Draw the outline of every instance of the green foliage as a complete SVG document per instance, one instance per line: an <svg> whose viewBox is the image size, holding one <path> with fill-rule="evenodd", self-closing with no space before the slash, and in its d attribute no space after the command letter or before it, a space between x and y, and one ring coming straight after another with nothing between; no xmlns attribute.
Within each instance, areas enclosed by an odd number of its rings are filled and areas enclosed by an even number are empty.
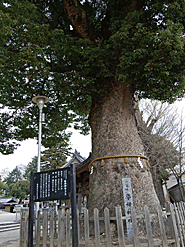
<svg viewBox="0 0 185 247"><path fill-rule="evenodd" d="M158 176L160 180L165 180L163 181L169 180L170 174L167 170L163 169L162 168L159 172Z"/></svg>
<svg viewBox="0 0 185 247"><path fill-rule="evenodd" d="M26 197L30 194L30 182L27 180L22 180L14 184L11 184L9 187L9 194L14 197L19 198L21 200L25 198Z"/></svg>
<svg viewBox="0 0 185 247"><path fill-rule="evenodd" d="M68 145L67 143L63 143L59 145L56 145L56 147L53 147L42 152L41 160L41 164L42 170L49 170L61 168L66 162L67 158L71 153L69 151Z"/></svg>
<svg viewBox="0 0 185 247"><path fill-rule="evenodd" d="M57 143L61 143L67 138L65 129L73 124L77 129L81 129L83 133L87 133L89 128L87 120L92 100L96 101L97 97L102 97L109 92L111 87L118 81L132 87L140 97L163 100L171 102L184 95L185 86L184 73L185 69L184 38L184 28L185 4L183 0L157 1L136 1L90 0L80 1L76 6L72 0L70 6L74 8L73 13L77 15L76 25L63 1L59 0L54 1L38 0L33 1L21 0L7 0L5 4L0 5L0 25L1 29L0 46L0 78L1 82L0 91L2 112L0 120L1 152L10 154L17 145L9 140L22 140L36 137L38 132L38 110L31 100L36 95L46 95L51 99L47 106L47 122L43 129L43 144L50 148Z"/></svg>
<svg viewBox="0 0 185 247"><path fill-rule="evenodd" d="M5 182L8 186L8 187L12 184L14 184L21 180L22 179L21 176L21 172L17 166L10 172L9 173L5 179L4 180L4 184Z"/></svg>
<svg viewBox="0 0 185 247"><path fill-rule="evenodd" d="M30 161L26 167L23 177L28 180L30 179L31 173L32 172L37 172L37 156L36 156L32 159L31 163Z"/></svg>
<svg viewBox="0 0 185 247"><path fill-rule="evenodd" d="M67 157L71 154L70 151L71 147L70 149L68 142L64 142L59 144L54 147L47 149L41 153L41 165L40 170L43 171L48 170L57 169L61 167L66 163ZM35 156L32 160L26 167L24 175L23 175L25 179L30 179L31 172L37 172L37 157Z"/></svg>
<svg viewBox="0 0 185 247"><path fill-rule="evenodd" d="M0 195L2 195L7 194L8 190L8 186L4 183L0 181Z"/></svg>

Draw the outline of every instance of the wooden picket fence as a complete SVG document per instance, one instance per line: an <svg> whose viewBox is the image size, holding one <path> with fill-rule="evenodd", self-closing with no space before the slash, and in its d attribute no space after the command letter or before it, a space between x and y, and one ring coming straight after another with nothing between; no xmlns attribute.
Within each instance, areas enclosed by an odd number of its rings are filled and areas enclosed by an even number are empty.
<svg viewBox="0 0 185 247"><path fill-rule="evenodd" d="M181 202L174 204L175 215L176 217L177 227L179 235L181 246L185 246L185 204L184 202Z"/></svg>
<svg viewBox="0 0 185 247"><path fill-rule="evenodd" d="M114 246L125 247L142 247L147 246L151 247L160 246L168 247L166 246L185 247L185 205L181 203L176 205L168 204L167 207L167 212L163 212L160 206L157 207L157 215L153 215L149 214L148 206L144 206L144 215L136 215L134 206L131 209L131 216L127 217L122 215L121 207L116 207L115 209L116 213L114 218L109 216L109 209L105 208L104 213L104 217L99 217L99 213L98 209L94 209L94 217L89 217L89 212L85 208L83 218L78 213L78 226L79 246L91 247L89 246L98 247L103 246L110 247ZM53 210L49 211L44 208L42 211L38 211L38 216L36 221L35 219L34 234L34 242L33 246L37 247L72 247L71 232L71 225L70 210L59 210L57 215ZM20 247L27 247L28 237L28 210L24 209L21 212L20 243ZM159 230L160 234L157 238L153 236L152 219L156 218L159 223ZM132 224L132 236L128 236L126 229L126 220L131 220ZM140 231L138 226L138 222L143 222L146 232L145 236L140 235ZM92 229L91 229L93 225L93 234L90 234ZM102 224L104 231L102 234Z"/></svg>

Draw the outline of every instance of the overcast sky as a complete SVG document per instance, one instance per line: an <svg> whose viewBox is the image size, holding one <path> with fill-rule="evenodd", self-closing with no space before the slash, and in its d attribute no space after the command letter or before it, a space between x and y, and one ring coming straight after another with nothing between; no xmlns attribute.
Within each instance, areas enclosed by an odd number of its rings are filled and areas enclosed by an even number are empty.
<svg viewBox="0 0 185 247"><path fill-rule="evenodd" d="M33 157L38 155L38 149L37 140L30 139L30 140L23 141L21 145L15 150L14 154L8 155L4 155L0 154L0 174L2 169L4 169L8 168L9 171L11 171L17 166L22 165L26 165L31 161ZM84 136L78 133L78 131L75 131L72 136L70 142L71 142L73 151L77 150L82 156L86 158L89 156L89 152L91 152L91 139L90 135L86 136ZM43 147L41 151L45 150L43 149Z"/></svg>
<svg viewBox="0 0 185 247"><path fill-rule="evenodd" d="M38 155L38 148L37 141L35 140L27 140L22 142L22 145L15 150L14 154L8 155L4 155L0 154L0 174L2 169L4 169L8 168L9 171L11 171L17 166L22 165L26 165L30 162L31 162L33 157ZM72 136L70 141L72 145L73 151L77 150L82 156L86 158L89 156L89 152L91 152L91 139L90 135L88 136L84 136L79 134L76 130ZM185 99L184 99L180 102L175 103L176 106L179 106L179 113L181 113L181 109L185 106ZM185 113L185 108L184 110L184 115Z"/></svg>

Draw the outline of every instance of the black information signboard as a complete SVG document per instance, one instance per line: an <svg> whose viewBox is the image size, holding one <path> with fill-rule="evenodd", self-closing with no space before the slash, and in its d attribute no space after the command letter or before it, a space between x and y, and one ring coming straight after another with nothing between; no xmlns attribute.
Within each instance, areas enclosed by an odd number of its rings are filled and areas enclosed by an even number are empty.
<svg viewBox="0 0 185 247"><path fill-rule="evenodd" d="M78 230L77 221L76 198L76 172L75 165L71 163L70 167L47 171L35 173L31 173L30 182L30 192L29 215L28 239L28 247L33 247L33 235L34 213L34 202L50 201L57 200L64 200L71 199L72 219L72 247L78 247Z"/></svg>
<svg viewBox="0 0 185 247"><path fill-rule="evenodd" d="M69 191L70 193L70 167L66 168L47 171L36 173L34 173L33 197L33 201L36 202L48 201L57 200L66 200L70 198Z"/></svg>

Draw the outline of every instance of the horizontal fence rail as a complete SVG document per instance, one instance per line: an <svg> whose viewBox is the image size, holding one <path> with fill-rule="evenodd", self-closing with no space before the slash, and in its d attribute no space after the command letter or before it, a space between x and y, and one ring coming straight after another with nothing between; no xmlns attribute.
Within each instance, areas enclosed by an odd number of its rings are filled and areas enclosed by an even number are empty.
<svg viewBox="0 0 185 247"><path fill-rule="evenodd" d="M83 246L87 247L91 246L96 247L104 246L109 247L115 246L124 247L142 247L147 246L151 247L158 246L164 246L185 247L185 205L184 203L174 204L167 204L166 212L162 211L160 206L157 207L156 214L150 214L147 206L144 207L144 215L136 215L136 211L134 207L131 208L131 216L123 216L121 207L119 206L115 208L115 217L110 216L108 208L104 208L104 216L99 216L99 209L94 209L93 215L89 216L89 212L88 209L84 209L83 216L78 214L77 216L78 220L78 230L79 246ZM72 229L70 209L62 209L57 212L52 210L43 209L38 211L38 215L34 225L34 241L33 246L54 247L68 247L72 246L71 233L71 227ZM27 247L28 237L28 221L29 219L28 210L22 208L21 213L20 236L20 247ZM127 225L128 223L132 226L128 233ZM159 234L153 233L157 230Z"/></svg>

